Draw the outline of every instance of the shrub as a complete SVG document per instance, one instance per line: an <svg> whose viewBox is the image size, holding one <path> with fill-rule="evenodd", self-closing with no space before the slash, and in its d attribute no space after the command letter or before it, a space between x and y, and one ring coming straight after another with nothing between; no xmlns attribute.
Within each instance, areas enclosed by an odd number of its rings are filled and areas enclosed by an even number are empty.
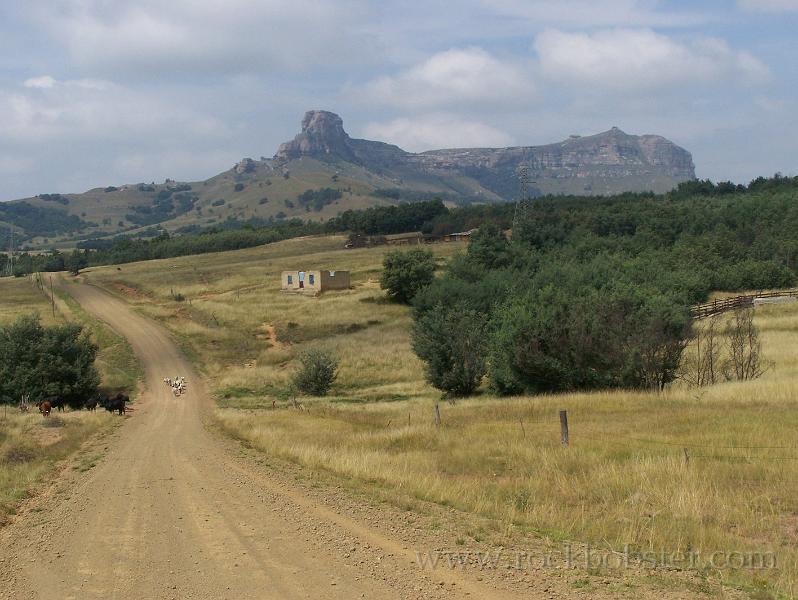
<svg viewBox="0 0 798 600"><path fill-rule="evenodd" d="M331 352L318 349L311 349L302 353L299 358L301 364L300 369L295 373L293 381L295 386L303 393L315 396L326 396L338 374L339 361Z"/></svg>
<svg viewBox="0 0 798 600"><path fill-rule="evenodd" d="M234 191L236 192L240 192L244 190L245 186L243 183L236 183L234 187Z"/></svg>
<svg viewBox="0 0 798 600"><path fill-rule="evenodd" d="M419 249L406 252L396 251L388 253L385 257L383 263L384 269L380 281L381 288L386 290L389 297L395 301L403 303L409 303L419 291L427 286L433 281L435 269L435 261L431 251Z"/></svg>
<svg viewBox="0 0 798 600"><path fill-rule="evenodd" d="M19 440L8 447L0 460L0 464L4 463L10 465L18 465L33 461L37 456L37 452L32 443L27 440Z"/></svg>
<svg viewBox="0 0 798 600"><path fill-rule="evenodd" d="M457 307L448 310L440 303L435 310L428 311L415 322L413 330L413 350L425 363L425 375L429 383L449 396L465 396L474 392L479 386L486 371L486 318L476 311Z"/></svg>
<svg viewBox="0 0 798 600"><path fill-rule="evenodd" d="M51 327L42 326L37 316L26 316L9 325L0 327L0 402L14 403L25 393L35 399L51 395L62 395L71 406L81 406L84 399L96 393L99 377L94 365L98 348L79 325L69 323Z"/></svg>

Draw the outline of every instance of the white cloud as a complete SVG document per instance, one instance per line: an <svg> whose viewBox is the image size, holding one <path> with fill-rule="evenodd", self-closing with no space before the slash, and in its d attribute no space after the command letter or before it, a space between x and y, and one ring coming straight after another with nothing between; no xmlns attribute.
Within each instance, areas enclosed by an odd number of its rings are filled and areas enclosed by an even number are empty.
<svg viewBox="0 0 798 600"><path fill-rule="evenodd" d="M356 90L354 96L371 103L408 109L447 108L453 106L489 106L493 108L503 105L528 103L535 91L528 71L520 64L500 60L479 47L452 49L438 53L394 76L383 76Z"/></svg>
<svg viewBox="0 0 798 600"><path fill-rule="evenodd" d="M4 132L3 143L33 144L53 141L72 142L85 140L106 141L157 139L175 130L198 137L226 135L226 127L215 118L183 106L169 98L150 95L102 80L76 80L58 81L50 77L45 85L26 85L24 91L0 91L0 129Z"/></svg>
<svg viewBox="0 0 798 600"><path fill-rule="evenodd" d="M761 82L769 77L769 69L750 53L731 49L725 41L714 38L703 38L683 43L648 29L614 29L588 33L572 33L555 30L544 31L536 38L535 45L543 73L552 80L582 84L614 90L649 90L668 87L680 83L702 84L723 81L747 83Z"/></svg>
<svg viewBox="0 0 798 600"><path fill-rule="evenodd" d="M768 12L781 12L798 11L798 0L738 0L738 5L742 8L746 10Z"/></svg>
<svg viewBox="0 0 798 600"><path fill-rule="evenodd" d="M29 88L40 88L44 89L51 88L55 85L56 82L54 78L48 75L47 75L34 78L30 78L24 81L23 86Z"/></svg>
<svg viewBox="0 0 798 600"><path fill-rule="evenodd" d="M134 77L147 78L167 72L181 76L203 74L254 72L271 69L305 69L318 64L333 69L343 56L356 63L370 61L375 54L370 37L346 35L349 27L355 28L363 13L369 13L362 0L227 0L223 2L212 0L140 0L136 2L121 0L55 0L34 0L31 10L53 37L64 45L73 61L82 68L117 73L121 68Z"/></svg>
<svg viewBox="0 0 798 600"><path fill-rule="evenodd" d="M408 151L418 152L431 149L473 147L501 147L511 145L513 140L507 133L479 121L473 121L449 114L435 114L409 118L400 118L385 122L374 122L367 125L363 133L366 138L382 140L395 144Z"/></svg>
<svg viewBox="0 0 798 600"><path fill-rule="evenodd" d="M671 27L694 26L707 20L709 16L695 12L664 10L659 7L661 3L652 0L481 0L490 11L537 25L556 25L572 27L603 27L622 26ZM786 2L790 0L780 0Z"/></svg>

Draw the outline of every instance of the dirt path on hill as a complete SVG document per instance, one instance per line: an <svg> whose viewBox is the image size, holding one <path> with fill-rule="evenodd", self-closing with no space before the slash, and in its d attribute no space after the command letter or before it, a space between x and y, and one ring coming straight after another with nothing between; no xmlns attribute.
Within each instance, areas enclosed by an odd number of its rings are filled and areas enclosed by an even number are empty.
<svg viewBox="0 0 798 600"><path fill-rule="evenodd" d="M27 599L176 599L409 598L499 598L512 597L456 569L420 570L404 534L393 537L315 497L241 453L240 446L204 428L203 420L213 406L201 380L161 326L135 312L122 301L88 284L63 284L83 307L128 339L145 370L144 392L121 428L90 451L105 452L97 465L85 472L67 467L49 490L29 503L13 523L0 532L0 598ZM187 376L189 392L176 399L161 379L178 375ZM526 592L524 598L540 597Z"/></svg>

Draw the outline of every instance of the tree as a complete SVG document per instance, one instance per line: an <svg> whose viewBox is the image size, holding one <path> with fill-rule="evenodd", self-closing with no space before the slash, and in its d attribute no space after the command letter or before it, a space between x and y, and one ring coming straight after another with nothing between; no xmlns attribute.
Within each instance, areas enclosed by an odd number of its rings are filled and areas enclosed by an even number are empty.
<svg viewBox="0 0 798 600"><path fill-rule="evenodd" d="M499 227L492 223L483 224L472 234L467 253L469 259L488 269L506 268L510 260L510 244Z"/></svg>
<svg viewBox="0 0 798 600"><path fill-rule="evenodd" d="M325 396L328 392L338 375L339 360L331 352L319 349L309 349L302 353L299 358L301 364L299 370L295 373L293 381L295 386L303 393L316 396Z"/></svg>
<svg viewBox="0 0 798 600"><path fill-rule="evenodd" d="M715 315L697 325L690 345L686 350L680 370L680 377L689 385L696 387L712 385L718 382L722 373L723 361L722 356L723 344L723 334L721 330L721 315Z"/></svg>
<svg viewBox="0 0 798 600"><path fill-rule="evenodd" d="M37 314L20 318L10 325L0 328L0 401L6 403L17 402L22 394L29 394L33 400L52 395L62 395L71 406L82 406L83 401L95 393L99 384L99 376L94 365L98 348L78 324L67 324L51 327L42 326Z"/></svg>
<svg viewBox="0 0 798 600"><path fill-rule="evenodd" d="M76 276L79 274L80 270L88 266L88 260L85 253L76 249L66 258L65 263L66 268L71 274Z"/></svg>
<svg viewBox="0 0 798 600"><path fill-rule="evenodd" d="M388 253L383 260L384 269L380 281L381 288L386 290L389 297L395 301L406 304L410 302L420 290L429 285L433 280L436 266L432 252L428 250L418 249L406 252L396 251Z"/></svg>
<svg viewBox="0 0 798 600"><path fill-rule="evenodd" d="M726 324L725 333L727 337L726 342L729 357L725 367L725 371L727 379L748 380L758 378L765 372L766 366L762 358L761 342L758 327L753 323L754 310L750 308L735 311L733 315Z"/></svg>
<svg viewBox="0 0 798 600"><path fill-rule="evenodd" d="M456 397L472 394L479 386L486 372L486 318L476 311L459 307L447 308L439 304L435 310L428 311L414 323L412 344L414 352L425 362L426 381L449 396Z"/></svg>
<svg viewBox="0 0 798 600"><path fill-rule="evenodd" d="M690 337L692 324L686 307L674 303L666 297L649 291L644 291L636 299L631 292L622 303L626 305L626 316L615 322L608 323L607 331L616 330L620 332L618 339L623 361L621 385L629 387L663 390L667 384L676 379L682 355Z"/></svg>

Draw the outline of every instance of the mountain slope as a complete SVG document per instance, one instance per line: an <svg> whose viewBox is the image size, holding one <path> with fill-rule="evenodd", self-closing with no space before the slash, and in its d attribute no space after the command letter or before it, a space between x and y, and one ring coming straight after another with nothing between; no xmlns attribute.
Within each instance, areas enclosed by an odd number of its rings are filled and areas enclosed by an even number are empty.
<svg viewBox="0 0 798 600"><path fill-rule="evenodd" d="M653 135L635 136L627 134L615 127L606 132L587 137L573 136L561 143L532 147L446 149L413 154L386 143L349 138L344 129L340 116L325 111L309 111L303 120L301 133L292 141L281 145L274 160L285 164L307 155L326 160L335 158L361 165L374 172L388 174L399 183L407 185L423 181L461 193L472 193L490 200L498 198L510 201L518 192L518 168L525 166L539 193L606 194L627 191L668 191L680 182L696 178L691 154L663 137Z"/></svg>
<svg viewBox="0 0 798 600"><path fill-rule="evenodd" d="M230 169L204 181L184 183L171 181L94 189L82 194L51 194L0 204L0 225L13 224L17 239L35 246L67 244L82 239L125 233L136 235L155 234L159 227L178 232L234 221L266 222L295 217L324 220L348 209L438 197L451 202L507 202L517 197L519 168L527 167L532 194L607 194L628 191L667 191L682 181L695 178L691 154L661 136L631 136L616 128L593 136L574 136L560 143L533 147L446 149L413 154L383 142L350 138L339 115L325 111L309 111L304 117L299 135L279 147L273 158L244 159Z"/></svg>

